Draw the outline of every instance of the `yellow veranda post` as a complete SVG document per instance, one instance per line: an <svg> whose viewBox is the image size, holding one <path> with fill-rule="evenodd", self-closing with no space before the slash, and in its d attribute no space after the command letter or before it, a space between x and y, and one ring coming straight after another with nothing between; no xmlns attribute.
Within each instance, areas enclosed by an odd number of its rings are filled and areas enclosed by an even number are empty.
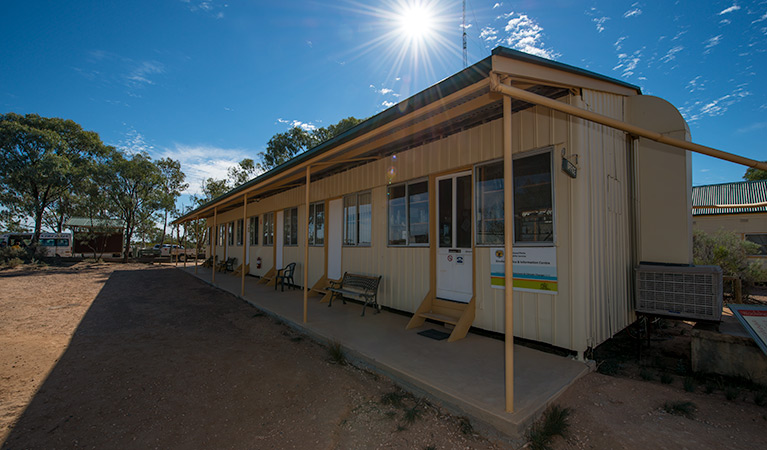
<svg viewBox="0 0 767 450"><path fill-rule="evenodd" d="M303 323L307 323L308 317L308 252L309 244L308 240L309 232L308 226L309 222L309 203L310 173L310 165L307 165L306 170L305 193L305 207L304 228L305 232L304 247L303 288L304 286L303 298Z"/></svg>
<svg viewBox="0 0 767 450"><path fill-rule="evenodd" d="M513 191L512 160L512 118L511 97L503 96L503 128L504 182L504 246L505 268L505 312L504 317L505 347L505 400L507 412L514 412L514 355L513 316L513 264L512 260L513 250L513 230L512 195Z"/></svg>
<svg viewBox="0 0 767 450"><path fill-rule="evenodd" d="M246 248L246 220L247 198L247 194L243 194L243 211L242 234L242 249L241 272L241 296L244 296L245 280L245 274Z"/></svg>
<svg viewBox="0 0 767 450"><path fill-rule="evenodd" d="M211 271L211 282L215 284L216 260L216 245L219 233L218 234L217 215L217 207L214 207L214 218L212 232L212 252L211 256L212 260Z"/></svg>

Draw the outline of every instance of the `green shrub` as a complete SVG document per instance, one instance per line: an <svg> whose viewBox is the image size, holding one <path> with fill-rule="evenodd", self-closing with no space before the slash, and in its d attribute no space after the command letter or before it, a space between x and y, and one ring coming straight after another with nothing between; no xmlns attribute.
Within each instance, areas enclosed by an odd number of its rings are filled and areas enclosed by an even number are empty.
<svg viewBox="0 0 767 450"><path fill-rule="evenodd" d="M686 377L683 382L683 386L685 391L690 392L695 392L697 385L697 384L696 380L692 377Z"/></svg>
<svg viewBox="0 0 767 450"><path fill-rule="evenodd" d="M756 391L754 394L754 403L759 406L765 406L766 403L767 405L767 390L762 390Z"/></svg>
<svg viewBox="0 0 767 450"><path fill-rule="evenodd" d="M660 379L663 384L670 384L672 383L674 379L673 376L667 373L662 373Z"/></svg>
<svg viewBox="0 0 767 450"><path fill-rule="evenodd" d="M744 282L743 295L748 297L748 288L755 282L767 279L767 272L758 263L748 261L747 256L756 253L760 247L756 244L742 239L738 234L723 229L712 234L708 234L699 230L695 230L693 236L693 248L694 264L699 265L717 265L722 268L724 276L732 276L740 278Z"/></svg>
<svg viewBox="0 0 767 450"><path fill-rule="evenodd" d="M696 411L697 407L694 403L687 401L685 402L666 402L663 407L666 412L670 414L683 416L689 418L693 418Z"/></svg>
<svg viewBox="0 0 767 450"><path fill-rule="evenodd" d="M328 353L330 362L335 364L342 365L347 365L347 360L341 344L337 342L331 342L328 347Z"/></svg>
<svg viewBox="0 0 767 450"><path fill-rule="evenodd" d="M645 381L652 381L656 378L654 374L651 370L644 368L640 370L640 377Z"/></svg>
<svg viewBox="0 0 767 450"><path fill-rule="evenodd" d="M542 450L549 449L551 442L556 435L566 437L569 426L569 417L571 413L571 408L562 408L557 405L553 405L544 412L543 416L540 420L533 424L526 436L530 442L530 448L534 450Z"/></svg>

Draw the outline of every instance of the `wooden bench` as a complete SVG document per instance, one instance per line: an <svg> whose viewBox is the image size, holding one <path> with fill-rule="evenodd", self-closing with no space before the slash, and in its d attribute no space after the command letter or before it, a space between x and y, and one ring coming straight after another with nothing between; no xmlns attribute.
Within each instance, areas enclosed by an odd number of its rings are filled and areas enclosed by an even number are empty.
<svg viewBox="0 0 767 450"><path fill-rule="evenodd" d="M365 308L369 303L375 308L375 312L379 313L381 308L377 301L377 292L381 277L369 276L367 275L353 274L346 272L340 281L330 281L330 286L326 289L332 293L330 297L328 307L332 306L332 301L334 297L340 296L345 305L344 295L346 296L364 300L363 310L361 316L365 316Z"/></svg>
<svg viewBox="0 0 767 450"><path fill-rule="evenodd" d="M216 270L220 272L227 272L232 271L234 270L234 266L236 263L236 258L232 257L218 263Z"/></svg>

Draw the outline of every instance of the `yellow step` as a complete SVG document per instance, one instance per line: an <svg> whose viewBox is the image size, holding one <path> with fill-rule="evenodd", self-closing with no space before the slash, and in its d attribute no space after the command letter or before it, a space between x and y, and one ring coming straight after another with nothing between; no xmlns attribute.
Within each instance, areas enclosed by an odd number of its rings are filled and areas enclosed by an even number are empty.
<svg viewBox="0 0 767 450"><path fill-rule="evenodd" d="M451 316L440 314L429 312L419 313L418 316L421 317L455 325L459 322L459 318Z"/></svg>

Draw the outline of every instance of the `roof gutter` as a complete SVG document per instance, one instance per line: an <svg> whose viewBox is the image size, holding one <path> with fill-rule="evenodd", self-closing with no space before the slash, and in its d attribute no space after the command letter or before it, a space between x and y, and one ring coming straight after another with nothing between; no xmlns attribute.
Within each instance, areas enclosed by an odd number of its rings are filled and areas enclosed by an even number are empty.
<svg viewBox="0 0 767 450"><path fill-rule="evenodd" d="M767 171L767 163L754 160L698 144L666 136L660 133L653 131L573 106L521 89L500 83L499 77L503 75L491 71L490 78L490 90L516 99L543 106L574 116L614 128L636 136L642 137L665 144L754 168Z"/></svg>
<svg viewBox="0 0 767 450"><path fill-rule="evenodd" d="M744 208L754 208L763 207L767 206L767 201L765 202L750 203L740 204L724 204L702 205L693 205L691 209L712 209L710 208L719 209Z"/></svg>

